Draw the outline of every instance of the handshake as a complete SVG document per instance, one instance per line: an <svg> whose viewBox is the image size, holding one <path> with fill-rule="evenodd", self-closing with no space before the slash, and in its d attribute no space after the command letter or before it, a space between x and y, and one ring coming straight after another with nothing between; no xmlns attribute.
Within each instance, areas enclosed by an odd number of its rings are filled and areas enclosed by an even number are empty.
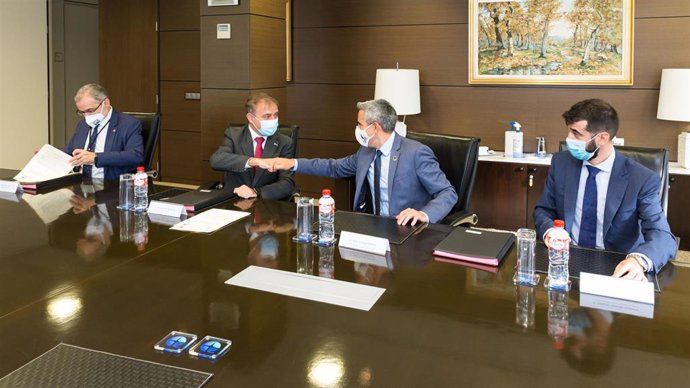
<svg viewBox="0 0 690 388"><path fill-rule="evenodd" d="M258 167L269 171L274 172L278 170L288 170L294 168L295 164L295 160L286 158L268 158L264 159L251 157L247 163L250 167Z"/></svg>

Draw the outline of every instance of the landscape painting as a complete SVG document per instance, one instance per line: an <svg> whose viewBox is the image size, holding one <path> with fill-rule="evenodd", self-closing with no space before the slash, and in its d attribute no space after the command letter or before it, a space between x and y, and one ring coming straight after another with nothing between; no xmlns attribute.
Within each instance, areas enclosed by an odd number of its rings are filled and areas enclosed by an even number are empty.
<svg viewBox="0 0 690 388"><path fill-rule="evenodd" d="M474 84L541 84L632 85L633 77L633 38L634 4L631 0L469 0L469 83Z"/></svg>

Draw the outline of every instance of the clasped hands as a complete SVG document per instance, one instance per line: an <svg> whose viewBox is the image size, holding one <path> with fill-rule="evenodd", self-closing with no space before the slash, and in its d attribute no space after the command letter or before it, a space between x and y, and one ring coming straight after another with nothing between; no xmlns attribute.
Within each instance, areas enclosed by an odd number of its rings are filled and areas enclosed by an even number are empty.
<svg viewBox="0 0 690 388"><path fill-rule="evenodd" d="M69 163L73 166L92 165L94 164L96 154L97 153L82 149L75 149L72 154L72 158L69 159Z"/></svg>

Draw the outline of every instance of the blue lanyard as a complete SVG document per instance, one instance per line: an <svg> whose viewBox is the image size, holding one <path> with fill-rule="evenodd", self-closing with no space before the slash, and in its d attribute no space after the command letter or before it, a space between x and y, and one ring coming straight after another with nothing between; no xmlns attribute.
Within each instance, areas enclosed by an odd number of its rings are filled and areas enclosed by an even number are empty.
<svg viewBox="0 0 690 388"><path fill-rule="evenodd" d="M99 124L90 131L89 132L88 145L87 150L91 152L95 152L95 144L98 137L104 128L108 125L109 121L109 119L107 122L102 125ZM93 136L92 136L94 131L98 128L100 127L100 128L97 133Z"/></svg>

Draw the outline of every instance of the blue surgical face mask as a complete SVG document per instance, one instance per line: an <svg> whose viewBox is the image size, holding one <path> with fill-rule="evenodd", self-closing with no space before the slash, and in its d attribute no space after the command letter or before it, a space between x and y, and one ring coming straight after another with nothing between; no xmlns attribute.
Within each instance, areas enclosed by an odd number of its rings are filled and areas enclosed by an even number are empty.
<svg viewBox="0 0 690 388"><path fill-rule="evenodd" d="M273 259L277 258L279 245L277 240L275 236L271 235L266 235L259 240L260 253L262 257L269 257Z"/></svg>
<svg viewBox="0 0 690 388"><path fill-rule="evenodd" d="M260 135L268 137L273 135L277 130L279 123L278 119L276 118L277 119L267 120L260 120L260 127L258 131Z"/></svg>
<svg viewBox="0 0 690 388"><path fill-rule="evenodd" d="M595 154L598 150L599 146L592 152L587 151L587 144L595 139L598 134L587 141L579 140L568 138L566 138L567 147L569 152L574 158L579 160L586 161L590 160Z"/></svg>

